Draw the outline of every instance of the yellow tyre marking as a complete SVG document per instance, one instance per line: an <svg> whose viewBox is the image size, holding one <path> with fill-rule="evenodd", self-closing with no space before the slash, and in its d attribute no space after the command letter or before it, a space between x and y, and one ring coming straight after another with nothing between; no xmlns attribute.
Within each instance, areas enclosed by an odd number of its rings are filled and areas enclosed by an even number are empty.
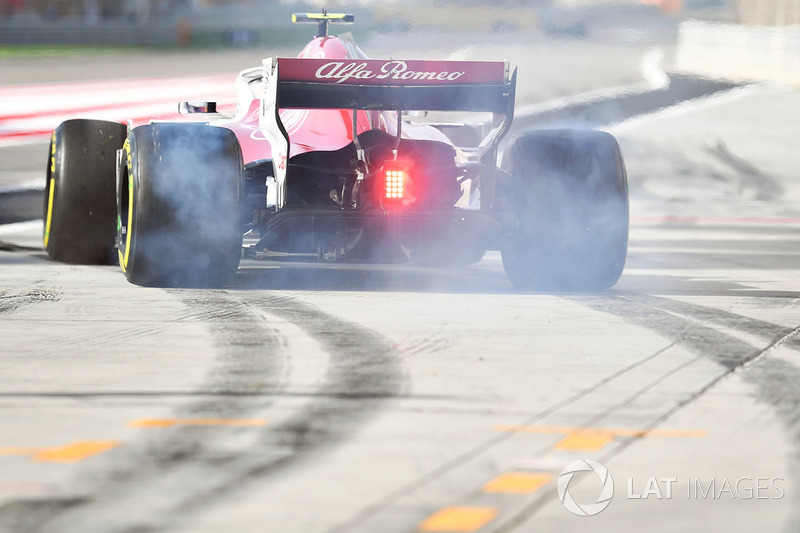
<svg viewBox="0 0 800 533"><path fill-rule="evenodd" d="M51 138L51 163L50 168L51 172L55 172L55 165L56 143L56 138L55 131L54 131Z"/></svg>
<svg viewBox="0 0 800 533"><path fill-rule="evenodd" d="M56 141L55 132L53 132L51 140L50 174L51 173L49 184L49 193L47 214L46 218L44 236L44 245L46 249L48 245L50 232L52 221L52 217L54 197L55 181L53 175L55 172L55 163Z"/></svg>
<svg viewBox="0 0 800 533"><path fill-rule="evenodd" d="M48 208L44 236L44 245L46 249L48 245L52 221L52 217L54 197L55 181L51 176L49 183L49 189Z"/></svg>
<svg viewBox="0 0 800 533"><path fill-rule="evenodd" d="M132 163L132 158L129 140L127 138L122 148L125 148L128 170L128 215L126 235L125 253L119 252L120 264L122 271L126 273L128 264L131 245L131 240L133 219L134 187L134 177Z"/></svg>

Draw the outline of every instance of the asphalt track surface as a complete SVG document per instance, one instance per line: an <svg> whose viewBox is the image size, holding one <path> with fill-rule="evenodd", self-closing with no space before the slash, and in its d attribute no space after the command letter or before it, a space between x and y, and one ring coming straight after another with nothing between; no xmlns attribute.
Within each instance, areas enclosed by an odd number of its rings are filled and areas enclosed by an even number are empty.
<svg viewBox="0 0 800 533"><path fill-rule="evenodd" d="M620 139L629 172L632 216L630 251L625 273L615 289L598 294L542 294L513 292L494 253L470 268L435 270L407 266L309 265L245 261L233 285L223 290L158 290L130 286L116 267L78 267L49 262L40 245L41 221L0 227L0 402L0 531L190 532L253 531L798 531L800 424L800 306L800 187L793 129L800 119L800 95L791 88L750 84L651 112L623 113L606 128ZM562 468L579 458L599 460L613 476L615 492L609 507L592 518L575 517L560 502L556 488ZM564 82L563 96L641 80L638 53L613 64L621 79L610 80L600 68L581 82ZM594 473L579 473L568 491L578 504L595 503L601 487ZM0 159L33 176L42 161L21 161L31 147L0 149ZM527 104L550 100L531 89Z"/></svg>

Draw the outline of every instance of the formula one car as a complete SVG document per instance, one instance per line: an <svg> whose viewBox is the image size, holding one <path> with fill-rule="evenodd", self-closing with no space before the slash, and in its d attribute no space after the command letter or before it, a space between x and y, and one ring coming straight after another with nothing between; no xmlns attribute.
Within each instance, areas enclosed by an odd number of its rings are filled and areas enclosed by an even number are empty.
<svg viewBox="0 0 800 533"><path fill-rule="evenodd" d="M317 35L296 58L266 58L261 66L242 71L236 79L237 109L234 117L218 113L214 102L182 102L179 107L188 120L131 126L96 120L69 120L52 133L44 210L44 245L52 259L73 263L119 263L129 282L147 286L215 287L227 284L237 271L241 257L344 262L404 262L443 267L477 262L486 250L500 250L507 275L518 289L593 290L614 286L624 268L628 235L628 200L626 172L616 139L606 132L578 130L542 130L523 133L510 142L499 166L497 154L514 116L516 75L505 62L369 60L348 34L328 37L329 23L353 23L352 14L294 14L293 21L318 23ZM492 113L483 138L471 143L464 140L482 128L411 121L410 111L448 111Z"/></svg>

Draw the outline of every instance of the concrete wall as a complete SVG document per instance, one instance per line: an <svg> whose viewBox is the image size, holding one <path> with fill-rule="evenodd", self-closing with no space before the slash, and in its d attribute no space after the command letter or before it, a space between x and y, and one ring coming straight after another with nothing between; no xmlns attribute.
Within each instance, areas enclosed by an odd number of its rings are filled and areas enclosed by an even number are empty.
<svg viewBox="0 0 800 533"><path fill-rule="evenodd" d="M0 22L0 45L52 45L135 46L176 46L179 42L180 31L177 22L150 24L145 27L117 20L100 24L87 24L77 20L69 20L56 23L34 21L24 24L12 22Z"/></svg>
<svg viewBox="0 0 800 533"><path fill-rule="evenodd" d="M741 24L764 26L782 26L787 25L800 24L800 0L738 0L736 5L738 20Z"/></svg>
<svg viewBox="0 0 800 533"><path fill-rule="evenodd" d="M701 75L742 81L751 80L764 80L800 86L800 26L755 26L718 24L696 21L688 21L681 25L680 30L677 60L677 65L680 70Z"/></svg>

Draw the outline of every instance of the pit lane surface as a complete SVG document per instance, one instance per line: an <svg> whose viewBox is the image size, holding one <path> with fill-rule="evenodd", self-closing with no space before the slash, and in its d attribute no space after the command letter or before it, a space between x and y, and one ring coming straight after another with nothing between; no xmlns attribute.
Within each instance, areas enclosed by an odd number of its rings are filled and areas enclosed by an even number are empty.
<svg viewBox="0 0 800 533"><path fill-rule="evenodd" d="M0 231L2 271L0 397L4 423L0 445L0 527L10 531L575 531L797 530L798 394L800 215L791 128L800 109L797 92L777 87L749 87L624 122L608 129L619 136L629 169L633 216L629 262L617 288L603 294L517 294L508 285L496 253L470 268L441 271L406 267L316 265L246 262L232 287L219 291L141 289L127 284L115 267L70 267L49 262L40 248L41 223L7 226ZM560 469L578 457L600 460L614 476L616 492L608 509L588 520L571 515L559 502L555 488ZM593 502L599 492L597 480L585 474L569 489L577 502ZM719 497L691 497L695 478L706 488L713 478ZM650 477L659 478L661 498L640 499ZM759 477L771 480L759 499L745 497ZM746 478L733 497L719 487ZM669 500L661 478L677 478Z"/></svg>

